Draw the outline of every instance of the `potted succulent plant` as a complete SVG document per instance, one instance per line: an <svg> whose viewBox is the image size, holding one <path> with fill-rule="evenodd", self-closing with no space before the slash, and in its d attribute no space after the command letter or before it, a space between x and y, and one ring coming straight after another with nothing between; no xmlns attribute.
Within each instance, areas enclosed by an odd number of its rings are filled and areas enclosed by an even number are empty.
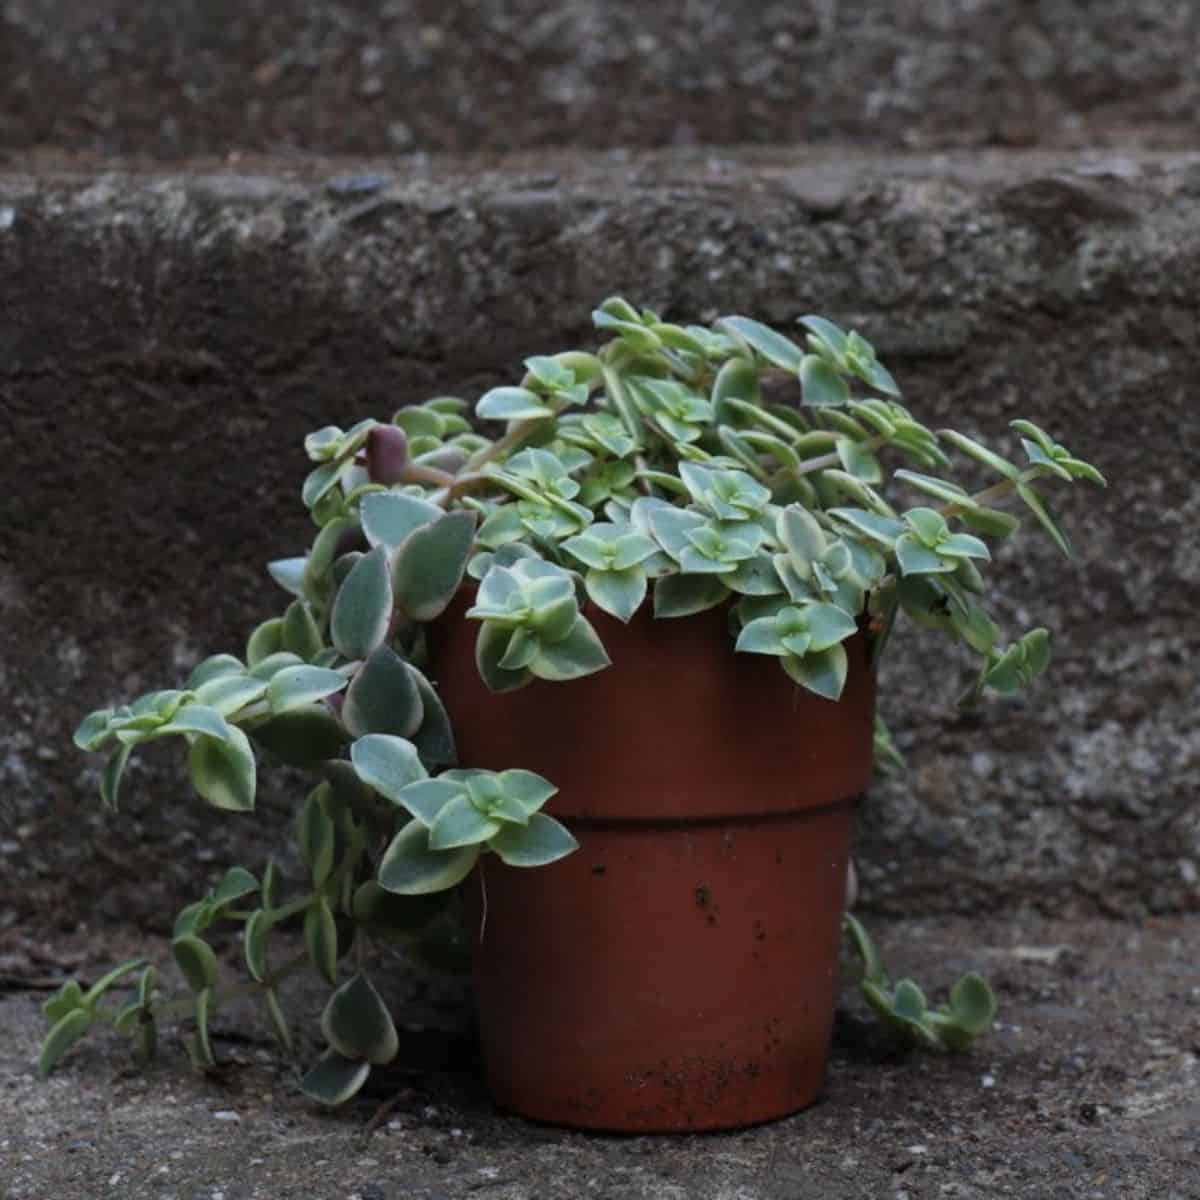
<svg viewBox="0 0 1200 1200"><path fill-rule="evenodd" d="M176 919L172 950L190 995L165 1001L154 968L126 962L86 991L71 982L48 1002L43 1072L98 1020L111 1020L148 1054L163 1015L188 1015L192 1059L211 1066L210 1015L229 993L207 932L222 923L240 926L245 968L281 1046L293 1044L277 988L307 962L334 988L321 1023L329 1050L303 1077L304 1090L326 1104L348 1100L399 1045L387 1004L364 974L340 966L351 941L380 934L422 946L462 902L488 1081L499 1103L529 1116L586 1127L635 1130L702 1129L744 1124L803 1108L820 1089L832 1024L837 947L843 929L861 959L864 996L896 1029L929 1046L960 1049L990 1025L995 1003L984 981L967 975L935 1009L911 980L891 985L861 924L844 912L852 810L876 761L899 757L874 712L875 666L901 614L965 644L980 660L972 692L1013 692L1047 667L1050 635L1040 628L1007 642L983 605L988 542L1010 536L1020 523L998 503L1015 498L1067 554L1070 548L1038 491L1042 481L1104 480L1029 421L1014 421L1027 460L1018 466L957 431L933 432L915 420L867 340L820 317L804 317L805 346L743 316L683 327L613 298L593 313L605 345L528 359L520 384L487 391L473 411L497 436L477 433L461 400L444 397L306 439L312 469L301 491L317 530L307 554L269 564L291 603L252 632L242 657L222 653L200 663L182 685L89 714L75 735L81 749L108 752L100 794L115 810L122 771L136 744L182 736L195 789L207 803L237 814L253 809L260 758L309 768L316 778L294 825L308 879L286 883L273 862L257 874L238 866ZM985 464L998 480L974 495L944 477L947 445ZM288 921L302 922L305 953L279 966L268 959L270 933ZM120 983L137 985L123 1006L102 1001Z"/></svg>

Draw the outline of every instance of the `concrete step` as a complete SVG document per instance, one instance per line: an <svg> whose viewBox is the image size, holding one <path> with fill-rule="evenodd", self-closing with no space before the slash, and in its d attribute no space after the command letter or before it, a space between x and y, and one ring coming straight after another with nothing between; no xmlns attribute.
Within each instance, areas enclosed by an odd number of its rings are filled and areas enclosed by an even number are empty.
<svg viewBox="0 0 1200 1200"><path fill-rule="evenodd" d="M1029 695L967 716L954 709L961 664L933 634L905 638L885 666L882 708L912 760L908 775L878 785L864 811L859 864L866 904L905 912L960 911L1003 904L1127 914L1200 906L1200 735L1196 733L1197 411L1194 403L1200 306L1200 155L1006 152L911 156L833 149L559 153L408 161L252 159L166 168L56 166L0 175L0 385L7 484L0 499L0 659L8 714L0 757L4 868L22 887L17 903L72 916L93 905L161 922L183 886L263 847L262 822L215 820L189 799L174 758L153 756L131 776L126 818L103 817L91 798L96 775L68 743L83 710L174 680L204 653L233 647L278 601L259 564L302 548L307 531L298 501L304 432L445 392L469 395L514 376L523 355L588 341L591 306L615 292L684 320L742 311L788 329L800 314L816 311L863 330L893 368L917 414L1009 446L1008 419L1033 416L1109 474L1110 491L1060 491L1058 507L1078 546L1070 565L1034 536L995 565L998 613L1013 633L1043 622L1057 633L1053 672ZM195 867L173 875L161 865L169 845Z"/></svg>
<svg viewBox="0 0 1200 1200"><path fill-rule="evenodd" d="M999 0L931 4L924 0L734 4L703 0L649 6L632 0L386 0L250 0L216 6L188 0L89 0L9 0L0 11L0 151L52 146L89 154L141 154L168 159L228 152L367 154L629 145L850 142L905 148L1113 144L1191 146L1200 87L1193 65L1200 50L1200 9L1179 0L1050 0L1018 6Z"/></svg>

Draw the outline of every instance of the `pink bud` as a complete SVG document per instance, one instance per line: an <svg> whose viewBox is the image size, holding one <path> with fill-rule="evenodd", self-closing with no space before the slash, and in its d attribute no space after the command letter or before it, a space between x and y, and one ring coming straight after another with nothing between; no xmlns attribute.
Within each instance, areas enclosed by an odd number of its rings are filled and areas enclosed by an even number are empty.
<svg viewBox="0 0 1200 1200"><path fill-rule="evenodd" d="M403 430L397 426L380 424L372 427L368 433L366 443L367 471L372 482L385 485L389 485L402 481L408 459L408 449L407 438Z"/></svg>

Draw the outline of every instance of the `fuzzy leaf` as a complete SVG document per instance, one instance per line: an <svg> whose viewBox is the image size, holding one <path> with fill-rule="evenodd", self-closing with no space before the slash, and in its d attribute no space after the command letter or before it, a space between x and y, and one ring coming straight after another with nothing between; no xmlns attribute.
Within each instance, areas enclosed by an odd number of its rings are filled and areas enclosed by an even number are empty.
<svg viewBox="0 0 1200 1200"><path fill-rule="evenodd" d="M211 678L196 689L196 698L198 702L227 717L259 699L267 692L267 685L265 681L243 674L231 674Z"/></svg>
<svg viewBox="0 0 1200 1200"><path fill-rule="evenodd" d="M52 1027L42 1043L38 1063L38 1074L43 1078L47 1076L68 1050L89 1031L93 1018L89 1010L79 1008L69 1012L58 1020Z"/></svg>
<svg viewBox="0 0 1200 1200"><path fill-rule="evenodd" d="M325 1007L321 1019L322 1032L333 1049L347 1059L363 1059L372 1064L386 1063L396 1056L398 1048L397 1031L385 1003L367 978L360 972L336 990Z"/></svg>
<svg viewBox="0 0 1200 1200"><path fill-rule="evenodd" d="M556 681L573 679L593 673L610 665L611 661L599 637L585 618L577 617L566 636L550 644L541 643L537 656L529 666L529 670L538 678Z"/></svg>
<svg viewBox="0 0 1200 1200"><path fill-rule="evenodd" d="M226 811L241 812L252 811L255 803L257 772L256 760L248 738L241 729L231 725L229 738L223 740L205 735L198 736L192 744L189 754L189 767L192 783L198 794L214 807Z"/></svg>
<svg viewBox="0 0 1200 1200"><path fill-rule="evenodd" d="M328 901L322 896L305 911L304 928L304 937L307 954L314 967L326 982L332 985L336 985L336 962L338 955L338 943L336 923Z"/></svg>
<svg viewBox="0 0 1200 1200"><path fill-rule="evenodd" d="M392 550L397 549L414 530L431 523L444 515L441 508L417 497L394 492L376 492L363 497L360 508L363 531L372 547L383 545Z"/></svg>
<svg viewBox="0 0 1200 1200"><path fill-rule="evenodd" d="M578 842L564 826L544 813L536 812L530 816L528 825L505 824L488 844L507 865L517 867L534 867L546 865L564 857L578 848Z"/></svg>
<svg viewBox="0 0 1200 1200"><path fill-rule="evenodd" d="M281 633L282 649L296 654L306 661L310 661L323 649L323 642L319 628L309 605L304 600L298 599L290 604L284 615Z"/></svg>
<svg viewBox="0 0 1200 1200"><path fill-rule="evenodd" d="M804 355L800 363L799 374L802 387L802 404L811 407L838 407L846 404L851 399L848 385L831 364L818 355Z"/></svg>
<svg viewBox="0 0 1200 1200"><path fill-rule="evenodd" d="M412 742L394 735L371 734L358 738L351 747L351 761L360 779L393 803L403 804L402 792L409 784L427 777L427 773Z"/></svg>
<svg viewBox="0 0 1200 1200"><path fill-rule="evenodd" d="M388 891L408 895L418 895L447 890L455 886L470 873L479 855L479 846L469 846L443 851L429 849L429 832L419 820L410 822L395 836L380 860L377 875L379 884Z"/></svg>
<svg viewBox="0 0 1200 1200"><path fill-rule="evenodd" d="M387 645L380 645L370 655L350 683L341 712L341 718L352 735L359 736L373 733L395 735L406 738L413 737L425 716L415 676L404 660Z"/></svg>
<svg viewBox="0 0 1200 1200"><path fill-rule="evenodd" d="M315 705L304 708L295 709L251 729L253 740L289 765L303 767L337 757L348 740L348 736L341 724L324 705Z"/></svg>
<svg viewBox="0 0 1200 1200"><path fill-rule="evenodd" d="M848 659L844 647L839 644L817 653L808 653L802 658L790 656L782 660L784 669L790 677L802 686L820 696L835 701L840 697L848 671Z"/></svg>
<svg viewBox="0 0 1200 1200"><path fill-rule="evenodd" d="M217 963L214 953L208 944L194 935L186 934L173 940L171 946L173 957L193 992L199 992L212 987L217 979Z"/></svg>
<svg viewBox="0 0 1200 1200"><path fill-rule="evenodd" d="M792 372L799 371L804 356L803 351L789 339L760 323L748 318L737 316L722 317L714 323L714 328L731 335L736 339L743 342L774 365Z"/></svg>
<svg viewBox="0 0 1200 1200"><path fill-rule="evenodd" d="M415 781L402 789L396 802L428 828L432 828L447 805L455 799L467 793L463 784L450 779L436 778Z"/></svg>
<svg viewBox="0 0 1200 1200"><path fill-rule="evenodd" d="M1018 482L1016 490L1019 496L1065 556L1069 558L1073 556L1072 546L1066 535L1057 525L1044 501L1030 485Z"/></svg>
<svg viewBox="0 0 1200 1200"><path fill-rule="evenodd" d="M349 682L346 676L334 670L308 665L298 665L284 668L272 676L267 686L267 698L272 714L277 715L308 706L345 688Z"/></svg>
<svg viewBox="0 0 1200 1200"><path fill-rule="evenodd" d="M331 632L333 643L341 654L349 659L364 659L385 639L392 612L392 590L385 547L377 546L356 563L338 591L332 612Z"/></svg>
<svg viewBox="0 0 1200 1200"><path fill-rule="evenodd" d="M447 607L462 581L475 533L475 515L464 509L443 514L434 524L415 530L398 550L392 576L394 593L400 608L415 621L431 622Z"/></svg>
<svg viewBox="0 0 1200 1200"><path fill-rule="evenodd" d="M671 575L656 580L653 597L654 612L655 618L668 618L681 617L705 611L718 605L731 594L716 575L697 576Z"/></svg>
<svg viewBox="0 0 1200 1200"><path fill-rule="evenodd" d="M473 846L485 842L500 830L500 822L485 815L478 810L467 795L458 795L443 807L433 825L429 828L428 843L429 849L435 851L449 850L464 846Z"/></svg>
<svg viewBox="0 0 1200 1200"><path fill-rule="evenodd" d="M492 389L481 397L476 406L476 416L482 420L508 421L550 417L554 416L554 409L547 406L537 394L524 388L506 386Z"/></svg>
<svg viewBox="0 0 1200 1200"><path fill-rule="evenodd" d="M327 1107L335 1107L348 1101L360 1090L368 1078L371 1068L370 1062L349 1059L330 1049L300 1080L301 1090L311 1099Z"/></svg>
<svg viewBox="0 0 1200 1200"><path fill-rule="evenodd" d="M258 909L253 913L244 926L243 942L243 955L249 973L255 981L262 982L268 975L267 939L273 923L272 919L266 909Z"/></svg>
<svg viewBox="0 0 1200 1200"><path fill-rule="evenodd" d="M647 593L647 581L644 573L639 567L635 566L625 570L589 570L585 577L585 585L590 599L599 607L626 624L641 605Z"/></svg>

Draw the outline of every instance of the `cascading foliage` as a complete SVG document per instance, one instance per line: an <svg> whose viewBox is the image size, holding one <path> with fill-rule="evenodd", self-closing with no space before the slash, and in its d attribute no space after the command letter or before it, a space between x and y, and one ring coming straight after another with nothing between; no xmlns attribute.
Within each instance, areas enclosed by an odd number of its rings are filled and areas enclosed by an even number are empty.
<svg viewBox="0 0 1200 1200"><path fill-rule="evenodd" d="M311 769L316 778L293 829L309 879L286 884L273 862L258 876L234 866L208 895L178 914L172 953L191 994L177 1002L161 997L155 967L126 962L86 991L70 982L45 1005L51 1025L39 1064L45 1072L99 1020L111 1021L149 1055L164 1016L191 1016L190 1055L201 1068L213 1065L209 1018L230 994L255 994L282 1048L293 1046L277 988L290 973L309 964L335 989L321 1021L329 1050L304 1076L303 1089L324 1104L346 1101L399 1045L388 1008L361 970L342 982L341 960L363 936L399 940L416 954L445 952L452 892L486 852L517 868L551 864L577 847L571 833L541 809L556 787L517 764L499 773L457 764L452 727L431 678L424 631L471 580L479 673L493 692L589 675L610 661L588 613L598 610L626 623L647 604L656 618L674 619L728 604L732 651L771 656L797 685L836 702L847 676L846 640L865 628L877 659L901 613L966 645L979 664L970 693L1015 691L1046 669L1050 635L1039 628L1007 641L984 605L989 544L1011 536L1020 520L996 505L1014 498L1067 555L1071 549L1040 491L1043 482L1105 481L1029 420L1013 421L1025 459L1015 464L961 433L924 427L900 401L900 390L867 341L821 317L803 317L804 346L747 317L681 327L614 297L592 314L605 345L527 359L520 384L488 390L473 413L496 437L477 432L464 401L446 396L403 408L389 421L319 429L304 442L313 465L300 494L317 530L307 554L270 563L270 574L292 598L283 612L255 628L241 657L223 653L202 661L182 685L87 715L74 736L80 749L108 753L99 786L104 804L116 810L123 770L139 742L182 737L195 790L210 805L236 813L253 810L260 759ZM960 1049L990 1025L995 1000L978 976L959 981L948 1007L930 1011L911 980L891 989L865 932L850 918L847 931L864 964L863 994L894 1027L922 1044ZM220 989L221 967L205 933L220 924L240 926L248 983ZM974 495L947 477L947 445L978 461L999 478ZM269 959L270 932L291 920L302 924L305 952L277 965ZM134 996L118 1008L101 1003L111 987L134 980ZM885 727L876 726L877 762L899 761Z"/></svg>

